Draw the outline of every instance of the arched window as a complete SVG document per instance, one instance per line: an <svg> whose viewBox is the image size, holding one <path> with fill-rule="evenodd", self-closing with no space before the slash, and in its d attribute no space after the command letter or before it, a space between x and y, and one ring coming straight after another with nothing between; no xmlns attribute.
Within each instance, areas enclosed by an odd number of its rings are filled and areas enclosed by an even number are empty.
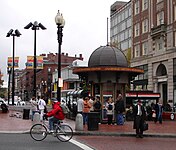
<svg viewBox="0 0 176 150"><path fill-rule="evenodd" d="M162 76L167 75L167 71L165 65L161 64L160 64L157 69L156 74L158 76Z"/></svg>

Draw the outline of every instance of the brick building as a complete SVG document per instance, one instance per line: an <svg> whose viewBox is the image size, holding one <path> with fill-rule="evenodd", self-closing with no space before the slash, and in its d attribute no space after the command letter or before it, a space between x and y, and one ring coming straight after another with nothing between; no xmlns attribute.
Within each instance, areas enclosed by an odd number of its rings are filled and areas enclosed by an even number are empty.
<svg viewBox="0 0 176 150"><path fill-rule="evenodd" d="M50 97L53 86L52 79L53 73L57 71L58 63L58 55L56 54L51 53L47 54L42 54L39 56L43 56L43 69L38 69L36 75L36 88L37 94L38 96L43 95L47 97ZM20 70L16 70L16 75L15 77L17 85L16 86L15 95L18 95L23 98L21 99L28 100L32 97L33 91L33 69L26 69L25 67L25 69L18 71ZM67 66L71 65L74 60L83 60L82 54L78 55L80 56L78 57L75 55L74 57L70 56L68 56L68 53L64 54L63 52L61 55L61 68L65 68Z"/></svg>
<svg viewBox="0 0 176 150"><path fill-rule="evenodd" d="M131 66L135 67L139 67L143 69L145 73L137 77L134 81L134 86L140 89L146 89L161 93L161 99L164 105L169 102L172 105L176 103L176 79L175 81L176 73L176 52L175 54L176 47L176 15L176 0L166 1L168 0L141 0L143 1L136 0L132 0L133 15L133 23L132 27L133 33L133 46Z"/></svg>

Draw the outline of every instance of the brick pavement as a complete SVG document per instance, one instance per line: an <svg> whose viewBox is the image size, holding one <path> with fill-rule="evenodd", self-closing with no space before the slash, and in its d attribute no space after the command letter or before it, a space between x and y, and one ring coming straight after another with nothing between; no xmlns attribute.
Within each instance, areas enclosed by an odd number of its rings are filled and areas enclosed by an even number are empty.
<svg viewBox="0 0 176 150"><path fill-rule="evenodd" d="M99 130L97 131L89 131L87 130L87 126L85 126L83 131L77 131L75 132L75 122L72 120L66 119L65 122L71 125L76 135L86 135L84 134L90 135L88 134L95 135L133 135L135 134L135 130L133 128L133 123L132 121L124 122L126 123L122 126L113 125L101 124L99 126ZM16 116L12 117L9 117L13 114L17 114L21 116L22 117L22 112L18 111L10 111L7 113L2 113L0 110L0 123L1 121L0 128L0 132L9 132L7 133L19 132L21 133L29 131L30 127L32 126L32 122L30 119L26 120L22 118L18 118ZM163 121L163 124L155 123L151 121L147 123L149 123L149 130L144 132L146 133L144 134L151 136L172 136L176 137L176 121Z"/></svg>
<svg viewBox="0 0 176 150"><path fill-rule="evenodd" d="M132 121L124 122L126 123L122 126L113 125L101 124L99 126L99 130L97 131L89 131L87 130L87 126L85 126L83 131L75 131L75 121L67 119L65 119L65 122L71 125L73 129L75 133L75 134L80 135L126 135L124 136L131 135L135 135L135 131L133 128L133 123ZM10 111L7 113L2 113L0 110L0 132L9 133L17 133L15 132L23 133L28 132L33 123L30 119L26 120L21 118L17 118L16 116L12 117L9 117L13 114L17 114L16 113L22 117L22 112L18 111ZM163 121L163 124L158 124L160 123L155 124L155 123L150 121L149 124L149 130L144 133L145 135L152 136L161 136L176 137L176 121Z"/></svg>

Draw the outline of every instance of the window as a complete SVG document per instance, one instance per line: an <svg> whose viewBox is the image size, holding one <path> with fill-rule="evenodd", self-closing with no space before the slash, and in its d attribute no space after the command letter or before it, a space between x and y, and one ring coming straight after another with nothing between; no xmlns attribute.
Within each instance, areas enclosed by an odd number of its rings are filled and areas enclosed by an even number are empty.
<svg viewBox="0 0 176 150"><path fill-rule="evenodd" d="M148 19L145 19L142 23L142 33L146 33L148 30Z"/></svg>
<svg viewBox="0 0 176 150"><path fill-rule="evenodd" d="M174 7L174 21L176 21L176 4Z"/></svg>
<svg viewBox="0 0 176 150"><path fill-rule="evenodd" d="M162 1L164 0L157 0L157 4L158 3Z"/></svg>
<svg viewBox="0 0 176 150"><path fill-rule="evenodd" d="M161 38L157 40L156 41L156 50L163 50L163 44L164 42L162 38Z"/></svg>
<svg viewBox="0 0 176 150"><path fill-rule="evenodd" d="M134 48L134 57L139 57L140 55L140 46L138 45L137 44Z"/></svg>
<svg viewBox="0 0 176 150"><path fill-rule="evenodd" d="M139 13L139 0L137 0L135 3L135 15Z"/></svg>
<svg viewBox="0 0 176 150"><path fill-rule="evenodd" d="M131 27L131 19L130 17L127 21L127 28Z"/></svg>
<svg viewBox="0 0 176 150"><path fill-rule="evenodd" d="M128 10L126 10L125 13L125 19L128 18Z"/></svg>
<svg viewBox="0 0 176 150"><path fill-rule="evenodd" d="M174 47L176 47L176 32L174 32Z"/></svg>
<svg viewBox="0 0 176 150"><path fill-rule="evenodd" d="M174 58L173 61L173 75L176 76L176 58Z"/></svg>
<svg viewBox="0 0 176 150"><path fill-rule="evenodd" d="M74 89L74 83L69 83L69 89Z"/></svg>
<svg viewBox="0 0 176 150"><path fill-rule="evenodd" d="M164 12L163 11L157 14L157 25L160 25L164 23Z"/></svg>
<svg viewBox="0 0 176 150"><path fill-rule="evenodd" d="M146 10L148 7L148 0L143 0L142 3L142 10Z"/></svg>
<svg viewBox="0 0 176 150"><path fill-rule="evenodd" d="M148 47L147 42L144 42L142 45L142 55L147 55Z"/></svg>
<svg viewBox="0 0 176 150"><path fill-rule="evenodd" d="M139 36L139 24L138 22L135 26L135 37L138 36Z"/></svg>

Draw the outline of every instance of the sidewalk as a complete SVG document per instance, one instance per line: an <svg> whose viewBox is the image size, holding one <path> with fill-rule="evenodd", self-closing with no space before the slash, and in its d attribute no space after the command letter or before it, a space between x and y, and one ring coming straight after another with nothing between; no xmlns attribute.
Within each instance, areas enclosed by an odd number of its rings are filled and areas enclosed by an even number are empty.
<svg viewBox="0 0 176 150"><path fill-rule="evenodd" d="M87 130L87 126L85 126L83 131L75 131L75 121L67 119L66 118L64 122L68 123L73 129L75 135L98 135L109 136L107 135L116 136L135 136L135 131L133 128L133 122L131 121L127 121L123 126L111 125L103 124L99 124L99 130L97 131L89 131ZM7 113L2 113L0 110L0 133L28 133L31 126L32 126L33 122L30 120L24 120L22 117L23 116L22 112L18 111L10 111ZM176 121L163 121L163 124L158 124L160 123L155 124L154 122L148 121L149 125L149 130L144 132L144 136L161 137L176 137ZM12 114L16 114L17 112L21 117L21 118L17 118L16 116L10 117Z"/></svg>

